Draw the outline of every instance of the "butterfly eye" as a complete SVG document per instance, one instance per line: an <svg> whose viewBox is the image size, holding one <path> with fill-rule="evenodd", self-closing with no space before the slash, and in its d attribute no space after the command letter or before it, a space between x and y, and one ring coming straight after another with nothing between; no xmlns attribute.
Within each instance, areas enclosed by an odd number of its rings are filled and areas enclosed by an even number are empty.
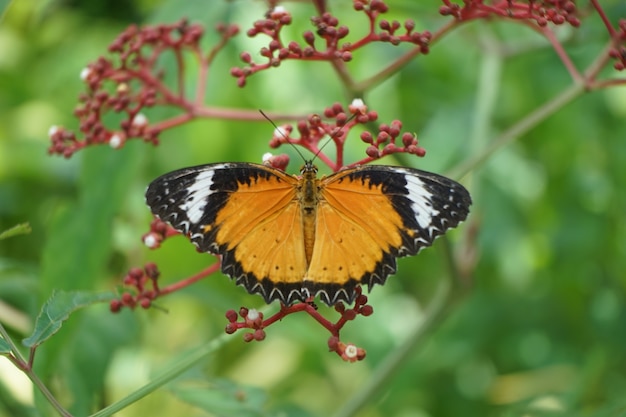
<svg viewBox="0 0 626 417"><path fill-rule="evenodd" d="M316 174L317 174L318 170L317 166L313 165L311 160L308 161L306 161L305 165L302 166L300 170L300 174L304 175L305 172Z"/></svg>

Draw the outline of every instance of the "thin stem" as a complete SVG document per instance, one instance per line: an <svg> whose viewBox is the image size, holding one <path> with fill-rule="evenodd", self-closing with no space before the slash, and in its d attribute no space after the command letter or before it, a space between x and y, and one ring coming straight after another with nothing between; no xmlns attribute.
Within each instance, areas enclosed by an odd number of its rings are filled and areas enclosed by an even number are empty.
<svg viewBox="0 0 626 417"><path fill-rule="evenodd" d="M374 86L379 84L398 72L401 68L411 62L415 57L421 53L421 47L415 47L390 64L390 65L371 77L362 81L355 83L350 86L350 90L358 92L371 90L370 89ZM445 34L460 24L458 21L454 20L449 22L432 35L430 43L431 46Z"/></svg>
<svg viewBox="0 0 626 417"><path fill-rule="evenodd" d="M548 27L543 29L542 33L551 44L556 53L561 60L563 64L570 74L575 83L579 83L583 82L583 78L581 74L576 67L563 47L562 43L557 39L553 31Z"/></svg>
<svg viewBox="0 0 626 417"><path fill-rule="evenodd" d="M173 292L177 291L194 283L218 271L220 266L220 262L216 262L216 263L192 276L183 280L177 282L159 290L159 296L163 296Z"/></svg>
<svg viewBox="0 0 626 417"><path fill-rule="evenodd" d="M603 80L598 82L594 82L590 87L595 90L611 87L625 85L626 83L626 79L611 79L607 80Z"/></svg>
<svg viewBox="0 0 626 417"><path fill-rule="evenodd" d="M592 64L585 70L584 74L584 78L588 88L590 89L593 87L593 83L610 58L609 54L610 50L614 47L613 41L609 41L605 47Z"/></svg>
<svg viewBox="0 0 626 417"><path fill-rule="evenodd" d="M465 293L463 284L463 280L455 266L450 245L448 243L443 245L450 268L450 278L441 283L434 296L426 312L423 322L415 328L409 336L400 346L387 356L381 364L367 380L333 417L349 417L357 415L358 411L375 398L386 387L388 382L404 364L409 356L413 354L430 333L436 329L439 325L455 307Z"/></svg>
<svg viewBox="0 0 626 417"><path fill-rule="evenodd" d="M183 354L181 359L171 364L159 375L147 384L138 389L124 398L94 413L91 417L106 417L111 416L155 391L192 367L199 363L226 343L230 339L228 335L224 333L210 342L195 348L192 350Z"/></svg>
<svg viewBox="0 0 626 417"><path fill-rule="evenodd" d="M198 57L199 67L196 90L196 94L195 98L194 107L200 107L204 103L208 79L209 70L209 66L212 61L212 57L211 53L205 60L202 56L201 52L194 50Z"/></svg>
<svg viewBox="0 0 626 417"><path fill-rule="evenodd" d="M155 391L161 387L186 371L204 360L233 338L228 334L224 333L209 342L182 354L180 358L167 366L163 372L148 383L122 399L91 415L91 417L106 417L111 416ZM269 310L269 306L259 310L265 314Z"/></svg>
<svg viewBox="0 0 626 417"><path fill-rule="evenodd" d="M72 415L66 410L62 406L45 385L34 372L32 368L32 362L27 362L2 325L0 323L0 335L10 347L13 357L11 359L18 369L22 370L48 401L55 410L63 417L72 417ZM35 348L31 348L29 359L33 359Z"/></svg>
<svg viewBox="0 0 626 417"><path fill-rule="evenodd" d="M25 359L15 344L2 324L0 322L0 336L5 340L16 359L26 364Z"/></svg>
<svg viewBox="0 0 626 417"><path fill-rule="evenodd" d="M611 23L609 19L599 2L600 1L594 0L590 0L590 2L593 6L602 20L610 35L614 40L615 36L616 38L617 32Z"/></svg>
<svg viewBox="0 0 626 417"><path fill-rule="evenodd" d="M533 128L573 100L585 91L585 86L582 84L572 84L567 88L551 100L533 111L528 115L499 136L479 153L470 158L447 174L451 177L459 179L487 160L494 153L504 146L512 142Z"/></svg>
<svg viewBox="0 0 626 417"><path fill-rule="evenodd" d="M358 89L357 85L351 75L343 61L336 59L330 60L330 62L339 78L341 79L342 83L349 92L356 92L360 95L363 90Z"/></svg>
<svg viewBox="0 0 626 417"><path fill-rule="evenodd" d="M176 61L177 67L177 74L178 92L178 96L179 100L185 100L185 65L183 57L180 49L175 49L174 53Z"/></svg>
<svg viewBox="0 0 626 417"><path fill-rule="evenodd" d="M265 121L265 119L258 110L246 110L231 108L217 107L204 106L194 109L194 115L202 117L233 120L258 121ZM263 112L272 120L280 120L297 121L306 118L306 114L299 115L291 113L282 113L267 111Z"/></svg>
<svg viewBox="0 0 626 417"><path fill-rule="evenodd" d="M63 417L73 417L58 401L34 372L32 369L29 369L25 372L31 381L39 390L44 396L55 410Z"/></svg>
<svg viewBox="0 0 626 417"><path fill-rule="evenodd" d="M612 42L609 42L605 48L589 66L585 71L581 79L574 77L574 83L557 95L551 100L533 111L528 115L499 136L479 153L470 158L447 174L454 178L461 178L476 167L484 162L493 154L504 146L512 142L533 128L541 122L546 119L583 93L588 90L602 87L602 84L593 82L609 58L608 52L612 46Z"/></svg>

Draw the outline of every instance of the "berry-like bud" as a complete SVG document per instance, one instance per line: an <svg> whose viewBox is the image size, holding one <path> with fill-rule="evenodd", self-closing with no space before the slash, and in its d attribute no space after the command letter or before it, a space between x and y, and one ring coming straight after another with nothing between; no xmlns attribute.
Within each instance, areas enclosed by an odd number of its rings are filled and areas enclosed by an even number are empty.
<svg viewBox="0 0 626 417"><path fill-rule="evenodd" d="M230 323L233 323L237 321L238 317L237 313L233 309L229 309L225 314L226 317Z"/></svg>
<svg viewBox="0 0 626 417"><path fill-rule="evenodd" d="M328 341L328 344L330 351L336 351L338 347L339 343L339 338L336 336L331 336Z"/></svg>
<svg viewBox="0 0 626 417"><path fill-rule="evenodd" d="M359 294L356 299L355 302L356 305L364 305L367 303L368 299L368 297L367 296L363 294Z"/></svg>
<svg viewBox="0 0 626 417"><path fill-rule="evenodd" d="M364 305L360 310L360 314L367 317L373 314L373 307L369 305Z"/></svg>
<svg viewBox="0 0 626 417"><path fill-rule="evenodd" d="M128 276L132 278L133 280L138 281L143 277L144 273L144 271L140 268L134 267L130 269L128 273Z"/></svg>
<svg viewBox="0 0 626 417"><path fill-rule="evenodd" d="M405 147L409 147L408 146L417 144L417 141L414 135L410 133L406 132L402 135L402 141Z"/></svg>
<svg viewBox="0 0 626 417"><path fill-rule="evenodd" d="M258 311L255 309L250 309L248 310L247 319L253 321L257 320L260 316Z"/></svg>
<svg viewBox="0 0 626 417"><path fill-rule="evenodd" d="M373 146L369 146L366 150L366 154L370 157L372 158L376 158L380 157L380 153L377 147Z"/></svg>
<svg viewBox="0 0 626 417"><path fill-rule="evenodd" d="M154 233L147 233L143 238L143 242L148 248L153 249L157 248L160 244L160 238Z"/></svg>
<svg viewBox="0 0 626 417"><path fill-rule="evenodd" d="M134 117L132 121L132 125L135 127L142 127L146 125L147 125L148 121L147 117L143 114L139 113L134 116Z"/></svg>
<svg viewBox="0 0 626 417"><path fill-rule="evenodd" d="M91 75L92 71L89 67L85 67L87 68L83 68L80 73L80 78L82 81L86 81L89 77Z"/></svg>
<svg viewBox="0 0 626 417"><path fill-rule="evenodd" d="M109 140L109 145L114 149L118 149L122 147L124 143L124 141L123 136L122 136L118 134L113 134Z"/></svg>
<svg viewBox="0 0 626 417"><path fill-rule="evenodd" d="M160 273L156 264L152 262L149 262L151 263L147 263L144 267L144 270L147 276L151 279L156 279L159 277Z"/></svg>
<svg viewBox="0 0 626 417"><path fill-rule="evenodd" d="M357 314L353 309L349 309L351 310L346 310L342 315L344 319L349 320L353 320L356 318Z"/></svg>
<svg viewBox="0 0 626 417"><path fill-rule="evenodd" d="M116 313L120 311L122 306L122 304L120 300L115 299L110 302L110 311L114 313Z"/></svg>
<svg viewBox="0 0 626 417"><path fill-rule="evenodd" d="M414 30L415 26L415 22L411 19L407 19L404 24L404 26L407 31L407 33L409 33Z"/></svg>
<svg viewBox="0 0 626 417"><path fill-rule="evenodd" d="M304 31L303 37L305 41L308 45L313 46L315 41L315 35L310 31L306 31L305 33Z"/></svg>
<svg viewBox="0 0 626 417"><path fill-rule="evenodd" d="M358 98L355 98L348 107L349 111L353 114L359 113L360 114L365 114L367 111L367 107L362 99Z"/></svg>
<svg viewBox="0 0 626 417"><path fill-rule="evenodd" d="M392 154L396 149L395 145L391 143L389 143L384 147L382 151L383 155L385 155Z"/></svg>
<svg viewBox="0 0 626 417"><path fill-rule="evenodd" d="M240 59L245 63L250 64L252 61L252 57L250 53L243 51L240 55ZM236 76L237 76L241 74L237 74ZM232 74L232 69L231 72Z"/></svg>
<svg viewBox="0 0 626 417"><path fill-rule="evenodd" d="M347 344L344 351L346 357L350 360L357 360L358 350L356 346L352 344Z"/></svg>

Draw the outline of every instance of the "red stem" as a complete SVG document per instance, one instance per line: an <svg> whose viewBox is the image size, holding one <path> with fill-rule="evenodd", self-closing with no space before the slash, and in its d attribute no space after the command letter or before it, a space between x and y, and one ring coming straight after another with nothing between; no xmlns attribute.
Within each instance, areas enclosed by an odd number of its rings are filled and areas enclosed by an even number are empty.
<svg viewBox="0 0 626 417"><path fill-rule="evenodd" d="M616 39L618 33L613 26L604 11L602 7L597 0L590 0L591 3L604 23L605 26L609 32L610 35L612 39Z"/></svg>
<svg viewBox="0 0 626 417"><path fill-rule="evenodd" d="M220 267L220 262L216 262L216 263L194 275L190 277L177 282L168 286L164 288L159 291L159 296L163 296L181 289L194 283L218 271Z"/></svg>

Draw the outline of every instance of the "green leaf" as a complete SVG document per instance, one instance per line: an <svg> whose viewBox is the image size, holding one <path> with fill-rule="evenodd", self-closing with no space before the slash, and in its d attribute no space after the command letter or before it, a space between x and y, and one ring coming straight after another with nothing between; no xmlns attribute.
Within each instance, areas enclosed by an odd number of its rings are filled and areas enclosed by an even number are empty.
<svg viewBox="0 0 626 417"><path fill-rule="evenodd" d="M105 147L85 148L77 157L82 158L77 200L55 214L47 234L49 238L43 251L39 288L40 294L45 297L58 290L71 291L101 288L103 278L111 276L110 263L112 256L112 235L114 218L124 211L124 206L128 200L143 201L143 193L130 193L141 167L142 153L145 149L144 142L127 143L123 150L115 152ZM97 317L91 314L91 308L77 319L65 322L63 331L47 341L45 349L38 351L34 369L45 382L59 377L71 391L70 396L76 399L69 409L74 415L87 415L93 409L102 391L94 386L93 381L104 382L110 356L129 338L110 344L110 335L104 333L94 334L94 320L102 320L105 315L125 332L132 328L132 319L119 317L114 319L108 309L102 308L102 314ZM99 343L93 340L100 340L97 356L94 360L98 366L86 367L84 363L71 359L71 352L77 352L88 343ZM41 407L46 407L37 396L34 401Z"/></svg>
<svg viewBox="0 0 626 417"><path fill-rule="evenodd" d="M125 147L122 152L113 152L105 148L92 148L81 151L82 163L79 188L79 197L76 203L68 206L57 215L48 231L50 238L46 243L42 261L41 292L45 298L54 290L73 290L79 288L94 288L98 282L106 273L107 264L110 259L112 226L114 217L120 213L126 199L131 198L143 201L143 195L134 195L129 198L128 191L132 183L131 179L137 176L139 168L140 151L142 143L133 143Z"/></svg>
<svg viewBox="0 0 626 417"><path fill-rule="evenodd" d="M260 417L268 415L264 410L267 397L265 391L259 388L239 385L227 380L199 381L196 380L192 381L181 381L170 389L179 399L198 407L216 416L221 417L237 416L240 417Z"/></svg>
<svg viewBox="0 0 626 417"><path fill-rule="evenodd" d="M75 291L71 292L59 291L53 293L50 299L44 304L35 322L35 328L32 335L23 340L23 344L29 348L39 345L57 332L62 326L64 321L68 319L69 315L75 311L93 304L112 300L116 295L112 292L91 292Z"/></svg>
<svg viewBox="0 0 626 417"><path fill-rule="evenodd" d="M17 225L16 225L0 233L0 240L2 240L11 237L23 234L29 234L31 231L31 227L29 223L22 223Z"/></svg>

